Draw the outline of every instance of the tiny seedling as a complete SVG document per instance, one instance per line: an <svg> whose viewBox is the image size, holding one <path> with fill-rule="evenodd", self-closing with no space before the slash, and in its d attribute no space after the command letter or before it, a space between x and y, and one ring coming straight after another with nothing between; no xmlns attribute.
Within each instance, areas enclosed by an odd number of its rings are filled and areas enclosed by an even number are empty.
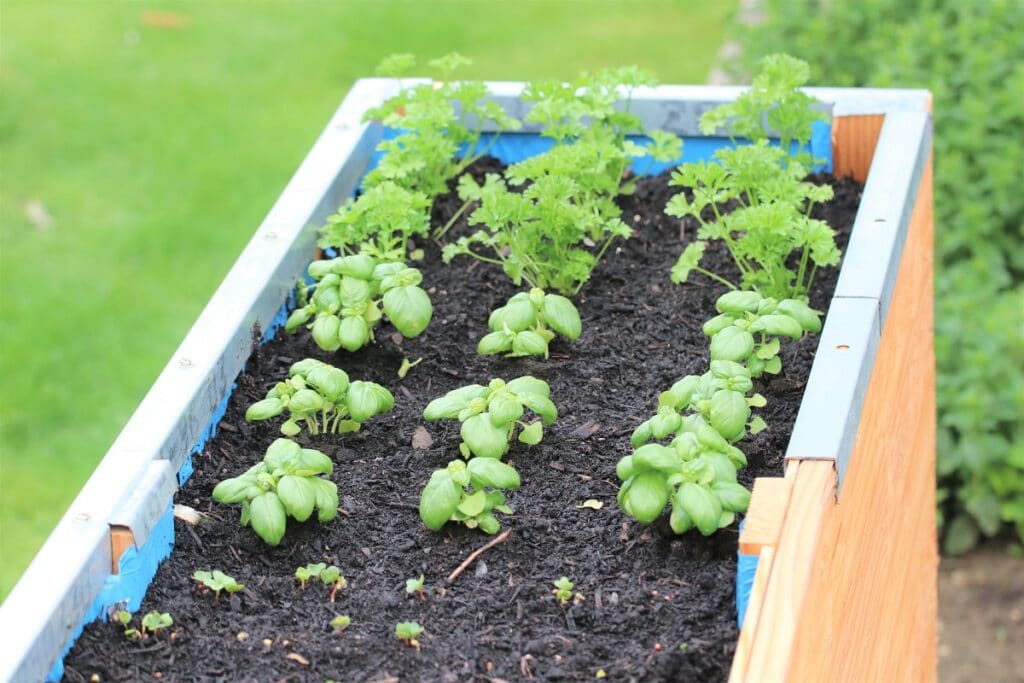
<svg viewBox="0 0 1024 683"><path fill-rule="evenodd" d="M300 284L297 288L299 306L292 312L285 324L285 331L294 332L304 325L309 328L314 342L324 351L335 351L342 348L350 352L357 351L373 339L373 329L383 317L387 318L401 335L412 339L424 331L432 318L433 310L429 295L419 286L422 281L422 272L399 261L383 261L364 252L314 262L307 268L314 285Z"/></svg>
<svg viewBox="0 0 1024 683"><path fill-rule="evenodd" d="M404 379L410 370L422 362L423 358L422 357L410 362L408 358L403 358L403 359L397 374L400 379Z"/></svg>
<svg viewBox="0 0 1024 683"><path fill-rule="evenodd" d="M425 578L422 574L417 578L406 579L405 592L410 595L417 594L420 600L425 600L424 582Z"/></svg>
<svg viewBox="0 0 1024 683"><path fill-rule="evenodd" d="M215 597L219 600L219 595L222 590L232 594L240 591L244 589L244 584L240 584L232 577L218 570L209 571L201 570L197 570L192 577L197 583L201 589L206 589L211 590L215 593Z"/></svg>
<svg viewBox="0 0 1024 683"><path fill-rule="evenodd" d="M295 577L299 580L302 590L306 587L307 582L313 579L319 579L323 584L331 587L330 599L333 604L336 594L340 590L347 588L348 583L337 566L321 562L309 564L304 567L298 567L295 572Z"/></svg>
<svg viewBox="0 0 1024 683"><path fill-rule="evenodd" d="M304 523L316 509L318 522L327 523L336 517L339 503L336 483L320 477L333 473L333 463L326 455L316 450L303 448L295 442L282 438L274 441L268 449L263 460L240 476L222 481L213 489L212 496L216 502L227 504L242 503L240 521L243 526L252 526L254 532L271 546L277 546L285 535L287 516Z"/></svg>
<svg viewBox="0 0 1024 683"><path fill-rule="evenodd" d="M115 615L116 620L124 627L124 637L129 640L138 640L143 639L150 635L155 635L173 625L173 619L169 613L161 613L157 611L152 611L146 614L141 620L139 629L131 628L132 614L125 610L119 610Z"/></svg>
<svg viewBox="0 0 1024 683"><path fill-rule="evenodd" d="M548 346L557 332L571 341L580 337L582 325L578 311L569 299L560 295L547 293L539 288L532 288L529 293L521 292L511 297L507 303L491 313L488 323L491 332L480 340L477 350L482 356L504 353L509 357L540 355L548 357Z"/></svg>
<svg viewBox="0 0 1024 683"><path fill-rule="evenodd" d="M558 417L557 409L550 398L550 388L547 383L531 376L525 376L506 382L500 379L492 379L487 387L473 384L456 389L430 402L423 413L424 419L431 422L443 419L457 419L462 423L460 451L464 457L500 458L508 451L511 439L517 426L522 427L517 440L528 445L536 445L542 440L544 426L553 424ZM526 407L542 419L528 423L522 420Z"/></svg>
<svg viewBox="0 0 1024 683"><path fill-rule="evenodd" d="M351 623L351 618L347 615L337 615L329 622L329 626L339 635L347 629Z"/></svg>
<svg viewBox="0 0 1024 683"><path fill-rule="evenodd" d="M434 471L420 496L419 514L427 528L433 531L440 530L448 520L458 522L470 528L479 528L487 534L494 535L500 530L500 523L495 513L512 514L512 510L507 504L503 490L516 490L521 484L519 474L510 466L495 458L478 457L471 459L468 463L458 460L451 461L446 468Z"/></svg>
<svg viewBox="0 0 1024 683"><path fill-rule="evenodd" d="M395 637L409 646L419 649L420 643L418 639L423 633L423 628L415 621L401 622L396 624L395 631Z"/></svg>
<svg viewBox="0 0 1024 683"><path fill-rule="evenodd" d="M289 371L289 378L278 383L267 393L266 398L251 405L246 412L246 421L260 421L277 417L287 410L290 415L279 430L287 436L296 436L304 424L311 435L330 433L345 433L358 431L363 423L375 416L389 412L394 407L394 397L386 388L376 383L358 380L350 382L348 375L344 371L315 359L307 358L292 365Z"/></svg>
<svg viewBox="0 0 1024 683"><path fill-rule="evenodd" d="M567 576L563 576L553 582L554 588L552 592L558 602L564 607L571 601L579 602L583 598L580 594L574 592L575 585Z"/></svg>

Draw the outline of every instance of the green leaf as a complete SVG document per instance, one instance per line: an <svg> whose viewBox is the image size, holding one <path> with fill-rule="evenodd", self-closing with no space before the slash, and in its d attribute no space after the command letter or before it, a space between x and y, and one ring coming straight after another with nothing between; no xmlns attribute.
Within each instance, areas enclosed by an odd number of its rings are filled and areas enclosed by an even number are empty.
<svg viewBox="0 0 1024 683"><path fill-rule="evenodd" d="M624 482L633 477L637 470L634 460L633 455L627 455L619 460L616 465L616 472L619 479Z"/></svg>
<svg viewBox="0 0 1024 683"><path fill-rule="evenodd" d="M510 331L517 332L528 329L536 323L536 309L528 296L518 296L511 298L505 306L495 311L489 319L489 326L494 330L499 330L507 326Z"/></svg>
<svg viewBox="0 0 1024 683"><path fill-rule="evenodd" d="M278 438L269 446L265 454L264 461L271 470L281 469L288 463L294 463L298 461L301 455L302 447L290 439Z"/></svg>
<svg viewBox="0 0 1024 683"><path fill-rule="evenodd" d="M752 493L739 483L723 481L717 481L712 484L711 489L712 493L718 497L722 509L729 512L741 513L747 511Z"/></svg>
<svg viewBox="0 0 1024 683"><path fill-rule="evenodd" d="M764 360L769 360L778 355L780 348L780 342L778 338L771 338L768 342L758 345L757 349L755 354L757 358Z"/></svg>
<svg viewBox="0 0 1024 683"><path fill-rule="evenodd" d="M958 514L950 523L946 525L943 543L943 551L950 555L960 555L965 553L976 545L979 539L979 530L975 522L967 514Z"/></svg>
<svg viewBox="0 0 1024 683"><path fill-rule="evenodd" d="M335 351L341 347L341 342L339 339L339 330L341 322L337 316L331 315L318 317L311 328L311 335L315 343L322 349L326 351Z"/></svg>
<svg viewBox="0 0 1024 683"><path fill-rule="evenodd" d="M213 490L212 497L216 502L226 504L240 503L247 499L247 490L254 482L256 478L244 476L227 479L218 483Z"/></svg>
<svg viewBox="0 0 1024 683"><path fill-rule="evenodd" d="M547 396L533 393L523 392L516 391L517 396L524 405L542 418L544 425L552 425L557 419L558 415L557 408Z"/></svg>
<svg viewBox="0 0 1024 683"><path fill-rule="evenodd" d="M670 491L666 481L665 475L659 472L641 472L627 482L629 486L624 495L620 504L625 513L640 523L651 523L661 515L669 499Z"/></svg>
<svg viewBox="0 0 1024 683"><path fill-rule="evenodd" d="M451 391L443 396L433 400L426 407L423 414L424 419L431 422L443 419L455 419L461 411L467 408L472 400L485 396L488 392L488 388L477 384L471 384Z"/></svg>
<svg viewBox="0 0 1024 683"><path fill-rule="evenodd" d="M477 521L481 530L490 535L495 535L500 529L500 523L496 517L490 512L486 512L477 516Z"/></svg>
<svg viewBox="0 0 1024 683"><path fill-rule="evenodd" d="M549 293L544 295L542 314L545 323L557 332L570 340L575 340L580 336L582 329L582 324L580 316L576 308L570 300L563 296Z"/></svg>
<svg viewBox="0 0 1024 683"><path fill-rule="evenodd" d="M272 546L278 545L283 537L286 527L286 509L276 494L272 492L267 492L251 500L249 508L250 520L253 530L268 544Z"/></svg>
<svg viewBox="0 0 1024 683"><path fill-rule="evenodd" d="M349 376L342 370L325 364L309 370L306 376L307 382L312 386L328 401L335 404L341 404L350 383Z"/></svg>
<svg viewBox="0 0 1024 683"><path fill-rule="evenodd" d="M340 321L337 332L338 341L334 349L328 349L322 346L326 350L336 350L339 346L350 352L356 351L364 346L370 340L370 330L367 321L360 315L358 316L346 316Z"/></svg>
<svg viewBox="0 0 1024 683"><path fill-rule="evenodd" d="M728 441L733 442L739 439L744 435L746 423L750 415L750 409L743 394L735 391L723 390L717 392L712 396L709 417L711 426L715 429Z"/></svg>
<svg viewBox="0 0 1024 683"><path fill-rule="evenodd" d="M287 513L300 522L306 521L311 515L316 503L316 491L305 477L292 475L286 475L279 480L276 491L278 497L283 504Z"/></svg>
<svg viewBox="0 0 1024 683"><path fill-rule="evenodd" d="M813 333L818 333L822 330L821 314L811 308L805 303L801 301L793 299L783 299L778 304L776 310L777 312L788 316L796 320L805 331Z"/></svg>
<svg viewBox="0 0 1024 683"><path fill-rule="evenodd" d="M654 439L662 439L675 432L680 428L682 420L681 416L671 408L659 410L659 413L650 420L650 426L651 434Z"/></svg>
<svg viewBox="0 0 1024 683"><path fill-rule="evenodd" d="M307 323L315 310L308 307L302 307L294 310L289 316L285 323L285 330L290 333Z"/></svg>
<svg viewBox="0 0 1024 683"><path fill-rule="evenodd" d="M484 511L486 502L486 491L479 490L463 498L457 507L458 512L470 518L475 517Z"/></svg>
<svg viewBox="0 0 1024 683"><path fill-rule="evenodd" d="M436 470L421 493L419 505L419 514L425 525L430 531L437 531L447 522L456 511L463 494L462 489L454 483L446 470Z"/></svg>
<svg viewBox="0 0 1024 683"><path fill-rule="evenodd" d="M711 337L733 324L736 318L734 314L730 313L721 313L704 323L702 330L705 335Z"/></svg>
<svg viewBox="0 0 1024 683"><path fill-rule="evenodd" d="M334 482L324 479L316 478L312 478L308 480L314 490L315 500L318 516L318 521L321 523L329 522L337 516L339 501L337 486Z"/></svg>
<svg viewBox="0 0 1024 683"><path fill-rule="evenodd" d="M692 520L681 504L681 499L678 492L672 496L670 519L670 526L675 534L682 534L690 530L694 525Z"/></svg>
<svg viewBox="0 0 1024 683"><path fill-rule="evenodd" d="M750 332L760 332L769 335L785 336L794 339L799 339L803 333L803 329L798 321L787 315L770 314L761 316L750 325Z"/></svg>
<svg viewBox="0 0 1024 683"><path fill-rule="evenodd" d="M293 415L297 415L305 417L311 416L323 409L324 405L324 400L317 392L311 389L303 389L296 392L289 401L288 408Z"/></svg>
<svg viewBox="0 0 1024 683"><path fill-rule="evenodd" d="M375 416L389 409L387 398L379 391L382 387L371 382L357 380L350 383L345 402L352 420L360 423L365 422ZM393 396L390 402L393 406ZM389 391L387 396L391 396Z"/></svg>
<svg viewBox="0 0 1024 683"><path fill-rule="evenodd" d="M706 248L706 242L702 241L693 241L684 250L671 270L671 281L676 284L680 284L684 283L688 280L690 272L698 267Z"/></svg>
<svg viewBox="0 0 1024 683"><path fill-rule="evenodd" d="M393 288L383 295L383 309L385 314L397 330L406 338L414 338L424 331L432 318L433 308L428 294L418 286L406 286Z"/></svg>
<svg viewBox="0 0 1024 683"><path fill-rule="evenodd" d="M769 374L779 374L781 371L781 359L777 356L764 362L763 372Z"/></svg>
<svg viewBox="0 0 1024 683"><path fill-rule="evenodd" d="M479 355L493 355L512 351L514 335L502 330L489 333L479 340L477 351Z"/></svg>
<svg viewBox="0 0 1024 683"><path fill-rule="evenodd" d="M503 392L493 397L488 404L487 412L489 415L492 423L495 427L507 429L510 425L521 417L523 413L523 406L514 396L507 392Z"/></svg>
<svg viewBox="0 0 1024 683"><path fill-rule="evenodd" d="M754 338L750 333L735 326L730 326L725 328L712 337L710 346L711 358L715 360L726 360L739 362L751 355L754 347Z"/></svg>
<svg viewBox="0 0 1024 683"><path fill-rule="evenodd" d="M529 376L522 376L506 383L506 388L513 393L518 395L523 393L536 394L545 397L550 397L550 388L548 384L542 380Z"/></svg>
<svg viewBox="0 0 1024 683"><path fill-rule="evenodd" d="M520 488L520 477L514 468L496 459L488 458L473 458L467 465L472 480L475 486L511 490Z"/></svg>
<svg viewBox="0 0 1024 683"><path fill-rule="evenodd" d="M468 417L462 424L460 434L462 439L473 454L479 457L490 458L500 458L508 450L508 430L495 427L490 417L486 412Z"/></svg>
<svg viewBox="0 0 1024 683"><path fill-rule="evenodd" d="M682 465L682 461L674 448L655 444L647 444L637 449L632 455L632 469L637 472L652 471L659 471L665 474L670 474L678 471Z"/></svg>
<svg viewBox="0 0 1024 683"><path fill-rule="evenodd" d="M702 535L708 536L717 531L720 517L722 513L722 508L717 496L701 485L690 482L682 482L677 494L680 498L680 503L683 509L691 519Z"/></svg>
<svg viewBox="0 0 1024 683"><path fill-rule="evenodd" d="M523 443L532 446L537 445L542 440L543 434L543 429L542 422L538 421L528 425L521 430L518 436L518 440Z"/></svg>
<svg viewBox="0 0 1024 683"><path fill-rule="evenodd" d="M756 292L750 291L731 291L724 294L718 298L715 305L717 310L723 313L727 313L739 316L748 312L756 312L763 297Z"/></svg>
<svg viewBox="0 0 1024 683"><path fill-rule="evenodd" d="M537 332L532 330L525 330L515 334L512 341L512 346L513 356L521 356L542 355L546 358L548 354L548 343L546 339Z"/></svg>

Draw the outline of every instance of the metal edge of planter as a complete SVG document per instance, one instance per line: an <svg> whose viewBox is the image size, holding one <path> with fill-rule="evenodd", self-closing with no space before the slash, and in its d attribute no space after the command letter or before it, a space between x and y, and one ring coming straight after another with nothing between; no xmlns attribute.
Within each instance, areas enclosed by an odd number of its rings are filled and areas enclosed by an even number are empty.
<svg viewBox="0 0 1024 683"><path fill-rule="evenodd" d="M380 128L360 123L361 113L396 91L397 82L389 79L363 79L356 83L175 354L0 609L0 637L4 638L6 653L0 661L0 680L41 680L60 657L111 574L110 524L130 528L140 548L168 505L154 501L173 493L177 482L172 478L188 459L251 352L253 325L268 329L313 250L313 229L353 191L380 137ZM686 135L699 135L695 125L700 113L743 92L743 87L664 86L641 89L633 96L634 110L647 125ZM928 96L924 90L807 89L811 94L834 104L835 115L923 110ZM526 109L518 99L523 83L488 82L494 99L516 116ZM857 377L871 370L861 360ZM821 345L831 329L827 320Z"/></svg>

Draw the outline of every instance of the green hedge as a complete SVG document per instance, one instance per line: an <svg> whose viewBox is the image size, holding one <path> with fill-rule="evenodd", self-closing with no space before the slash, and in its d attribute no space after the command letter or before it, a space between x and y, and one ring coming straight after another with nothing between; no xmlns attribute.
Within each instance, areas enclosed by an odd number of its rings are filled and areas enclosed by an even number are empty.
<svg viewBox="0 0 1024 683"><path fill-rule="evenodd" d="M1024 215L1024 3L1019 0L830 0L765 0L763 24L740 30L744 55L734 68L748 74L759 57L782 50L811 62L816 85L924 87L934 92L936 232L936 348L938 367L938 427L939 521L946 553L961 553L973 547L980 537L1009 532L1024 540Z"/></svg>

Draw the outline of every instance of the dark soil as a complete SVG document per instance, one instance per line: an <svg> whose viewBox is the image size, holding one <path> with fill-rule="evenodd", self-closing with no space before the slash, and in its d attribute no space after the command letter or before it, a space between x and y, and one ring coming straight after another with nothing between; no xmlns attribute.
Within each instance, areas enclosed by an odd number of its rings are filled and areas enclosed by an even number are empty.
<svg viewBox="0 0 1024 683"><path fill-rule="evenodd" d="M444 266L433 243L421 267L435 306L434 322L417 340L401 340L386 323L378 329L378 342L354 354L321 352L307 334L279 335L250 358L215 439L194 459L195 473L175 500L209 513L211 521L194 528L176 521L176 548L147 592L140 614L156 608L174 615L172 633L128 643L115 625L96 623L88 627L66 659L66 680L86 680L95 672L104 680L336 680L347 681L592 680L601 668L614 681L725 681L738 635L734 603L737 533L735 526L706 539L695 532L675 538L664 521L645 528L625 518L616 504L615 462L630 451L629 434L655 410L657 395L679 377L706 370L708 341L700 331L723 287L698 276L684 287L670 284L668 272L695 229L661 213L674 192L663 176L640 180L636 194L622 199L623 217L636 233L607 256L576 300L584 321L583 337L571 344L556 340L550 361L478 357L474 345L486 331L487 314L517 290L498 268L465 259ZM395 410L366 424L360 434L297 439L332 456L343 512L329 524L291 522L282 545L271 549L237 522L238 510L211 503L210 492L216 483L253 465L276 436L279 422L246 424L243 411L286 373L291 363L309 355L331 362L357 378L383 383L397 396ZM549 381L561 417L535 449L516 444L506 459L521 472L523 487L508 497L515 514L502 520L511 533L449 586L444 578L489 537L451 524L440 534L426 531L416 513L419 492L433 470L458 457L458 423L426 424L434 444L426 450L412 449L411 440L427 401L463 384L531 374ZM770 429L741 443L750 463L740 480L781 475L784 452L817 344L815 335L783 346L784 374L759 387L769 405L760 411ZM846 245L862 188L851 181L818 180L835 184L837 198L820 213L838 230L839 245ZM295 567L319 560L339 565L350 583L333 605L324 586L297 587ZM230 599L198 593L190 577L196 569L221 569L247 585L244 593ZM585 599L563 610L551 596L552 580L567 574ZM418 651L393 637L395 623L415 619L426 629ZM815 307L825 310L838 270L820 272L810 299ZM704 263L714 271L735 276L726 251L710 245ZM405 595L404 581L422 574L426 577L426 599ZM447 220L459 200L445 196L434 207L435 224ZM350 614L353 624L340 636L327 626L335 614ZM395 375L403 357L425 359L402 380ZM577 507L589 498L604 503L600 510ZM484 161L475 170L494 170L496 162Z"/></svg>

